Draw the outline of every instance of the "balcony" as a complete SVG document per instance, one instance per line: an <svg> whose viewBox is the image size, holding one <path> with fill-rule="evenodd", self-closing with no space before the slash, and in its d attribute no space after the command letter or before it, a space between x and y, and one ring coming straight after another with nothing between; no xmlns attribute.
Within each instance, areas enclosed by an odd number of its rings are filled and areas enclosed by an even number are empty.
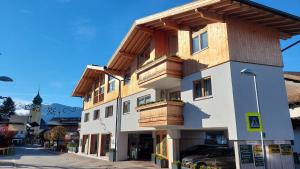
<svg viewBox="0 0 300 169"><path fill-rule="evenodd" d="M182 112L183 106L184 103L180 101L160 101L162 102L149 103L145 105L140 106L136 108L139 113L140 113L139 126L142 127L157 127L168 126L179 125L183 125L183 116Z"/></svg>
<svg viewBox="0 0 300 169"><path fill-rule="evenodd" d="M180 86L180 82L182 75L182 66L183 60L176 56L163 56L144 66L137 70L137 74L139 78L138 83L141 87L150 88L160 88L167 89L176 87Z"/></svg>

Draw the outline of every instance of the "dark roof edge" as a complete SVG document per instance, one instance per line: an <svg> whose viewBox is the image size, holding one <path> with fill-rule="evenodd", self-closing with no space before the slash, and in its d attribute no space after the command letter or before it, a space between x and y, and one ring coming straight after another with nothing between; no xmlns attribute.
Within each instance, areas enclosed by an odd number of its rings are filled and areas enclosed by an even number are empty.
<svg viewBox="0 0 300 169"><path fill-rule="evenodd" d="M290 14L286 12L284 12L280 10L270 7L264 5L248 0L233 0L235 1L249 5L254 7L259 8L263 10L269 11L269 12L278 14L284 17L286 17L297 21L300 22L300 17L299 17L295 15Z"/></svg>

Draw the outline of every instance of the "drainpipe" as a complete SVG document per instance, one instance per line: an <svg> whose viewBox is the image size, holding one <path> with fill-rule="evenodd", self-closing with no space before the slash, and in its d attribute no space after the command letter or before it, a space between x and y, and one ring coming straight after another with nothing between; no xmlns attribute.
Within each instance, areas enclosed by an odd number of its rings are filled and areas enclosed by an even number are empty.
<svg viewBox="0 0 300 169"><path fill-rule="evenodd" d="M118 80L119 84L118 85L118 95L117 100L116 115L115 124L116 122L115 131L115 145L114 150L115 148L114 156L114 160L112 161L117 161L117 150L118 146L117 148L118 140L118 135L120 131L120 129L119 129L121 125L121 107L122 103L121 90L122 82L125 80L121 79L120 79L108 72L106 71L109 70L105 65L104 67L105 73L110 76L111 76L115 79Z"/></svg>

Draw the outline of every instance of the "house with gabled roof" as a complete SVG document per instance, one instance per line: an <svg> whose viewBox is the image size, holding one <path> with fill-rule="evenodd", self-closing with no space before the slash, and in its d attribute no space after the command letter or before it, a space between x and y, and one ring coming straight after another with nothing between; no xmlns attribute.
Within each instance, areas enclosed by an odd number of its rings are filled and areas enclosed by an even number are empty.
<svg viewBox="0 0 300 169"><path fill-rule="evenodd" d="M283 67L280 40L287 39L300 34L300 18L296 16L247 0L199 0L152 15L135 21L127 34L105 66L88 65L84 71L71 96L83 98L83 108L80 135L80 153L102 159L108 159L111 154L115 155L114 160L129 160L150 159L152 152L167 160L170 168L173 161L181 159L179 153L195 145L220 145L234 148L236 168L254 168L259 165L282 166L293 168L293 158L290 153L292 140L294 140L293 128L290 120L288 102L283 74ZM251 132L246 122L246 113L258 112L256 99L259 98L261 124L263 132ZM251 70L256 77L258 96L256 98L256 85L252 77L241 74L244 69ZM262 160L261 155L264 148L266 152L266 161ZM244 146L250 146L249 152L244 152ZM260 146L262 136L264 141L263 150ZM274 147L281 150L271 153ZM245 157L243 153L255 155Z"/></svg>

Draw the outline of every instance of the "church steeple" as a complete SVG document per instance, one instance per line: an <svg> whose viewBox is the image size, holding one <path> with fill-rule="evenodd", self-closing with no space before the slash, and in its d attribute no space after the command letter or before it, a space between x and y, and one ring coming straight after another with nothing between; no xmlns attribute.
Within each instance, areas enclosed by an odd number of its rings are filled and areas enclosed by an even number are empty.
<svg viewBox="0 0 300 169"><path fill-rule="evenodd" d="M39 88L37 95L34 97L33 102L34 105L41 105L43 101L43 99L41 97L39 91L40 93L40 89Z"/></svg>

